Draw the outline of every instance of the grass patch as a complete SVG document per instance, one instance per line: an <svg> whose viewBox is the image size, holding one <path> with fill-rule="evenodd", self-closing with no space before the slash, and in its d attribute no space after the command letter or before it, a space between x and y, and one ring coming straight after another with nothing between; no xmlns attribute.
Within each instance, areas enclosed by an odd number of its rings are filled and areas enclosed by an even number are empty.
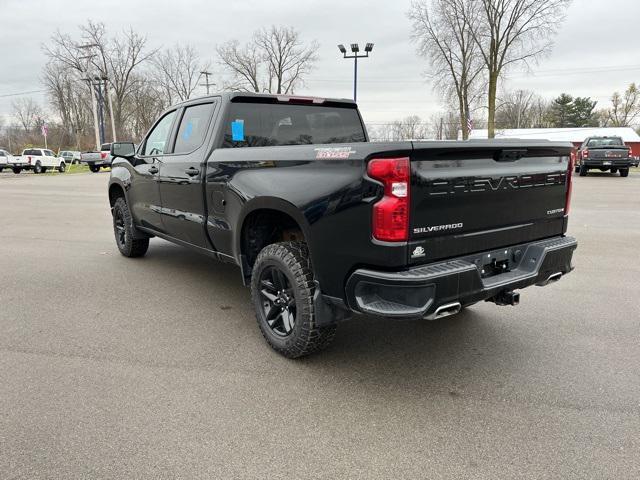
<svg viewBox="0 0 640 480"><path fill-rule="evenodd" d="M79 164L67 165L66 170L62 175L71 174L75 174L88 173L90 172L89 165L81 163ZM46 175L58 175L62 174L56 169L53 169L49 168L45 174ZM101 171L111 171L107 168L105 169L101 169Z"/></svg>

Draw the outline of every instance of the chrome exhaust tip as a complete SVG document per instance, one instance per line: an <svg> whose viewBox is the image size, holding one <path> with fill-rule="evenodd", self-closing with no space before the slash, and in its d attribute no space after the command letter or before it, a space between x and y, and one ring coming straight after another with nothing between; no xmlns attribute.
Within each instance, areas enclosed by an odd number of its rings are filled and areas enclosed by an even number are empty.
<svg viewBox="0 0 640 480"><path fill-rule="evenodd" d="M462 307L460 302L454 302L448 304L442 305L437 308L434 313L426 317L429 320L434 320L456 314L461 311Z"/></svg>
<svg viewBox="0 0 640 480"><path fill-rule="evenodd" d="M545 286L558 281L559 280L560 280L563 275L563 273L561 272L557 272L550 275L543 281L536 284L538 286Z"/></svg>

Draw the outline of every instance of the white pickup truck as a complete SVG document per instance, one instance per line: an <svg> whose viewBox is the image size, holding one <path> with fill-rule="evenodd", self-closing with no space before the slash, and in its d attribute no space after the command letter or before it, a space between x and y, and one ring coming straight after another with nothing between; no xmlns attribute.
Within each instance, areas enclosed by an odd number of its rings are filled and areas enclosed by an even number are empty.
<svg viewBox="0 0 640 480"><path fill-rule="evenodd" d="M36 174L43 173L50 169L56 169L61 173L66 170L66 163L64 158L56 157L53 151L47 149L37 148L24 149L21 156L22 165L20 168L24 170L31 170Z"/></svg>
<svg viewBox="0 0 640 480"><path fill-rule="evenodd" d="M0 149L0 173L5 169L11 169L15 174L19 174L23 169L27 169L28 165L19 157L13 156L8 150L4 149Z"/></svg>
<svg viewBox="0 0 640 480"><path fill-rule="evenodd" d="M112 160L110 151L111 147L111 143L102 144L99 152L85 152L81 153L81 162L87 164L92 172L96 173L99 172L102 167L111 167L111 160Z"/></svg>

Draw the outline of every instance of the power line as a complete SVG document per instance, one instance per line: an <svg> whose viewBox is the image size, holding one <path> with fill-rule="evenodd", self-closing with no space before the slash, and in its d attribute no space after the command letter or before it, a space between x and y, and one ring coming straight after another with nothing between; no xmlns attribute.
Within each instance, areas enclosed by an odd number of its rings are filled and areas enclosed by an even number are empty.
<svg viewBox="0 0 640 480"><path fill-rule="evenodd" d="M33 91L29 91L14 93L8 94L4 94L0 95L0 98L4 98L8 97L19 96L25 95L39 93L43 93L47 91L45 90L35 90Z"/></svg>

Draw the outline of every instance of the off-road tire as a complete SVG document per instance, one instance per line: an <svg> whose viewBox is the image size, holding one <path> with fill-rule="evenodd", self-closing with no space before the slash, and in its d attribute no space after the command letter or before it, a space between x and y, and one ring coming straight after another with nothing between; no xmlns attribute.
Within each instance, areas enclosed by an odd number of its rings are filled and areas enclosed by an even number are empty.
<svg viewBox="0 0 640 480"><path fill-rule="evenodd" d="M113 215L113 223L115 240L119 250L122 255L131 258L144 256L148 249L149 245L149 238L133 239L133 224L131 214L127 204L124 198L121 197L116 200L112 211ZM122 220L122 224L120 226L120 220ZM125 229L122 232L121 228ZM123 234L123 238L120 236Z"/></svg>
<svg viewBox="0 0 640 480"><path fill-rule="evenodd" d="M314 274L307 245L302 242L282 242L268 245L261 250L253 266L251 284L251 295L259 327L267 343L276 351L286 357L291 359L306 356L324 349L331 343L335 335L336 329L336 324L321 327L317 326L313 299L315 291ZM295 301L296 312L294 325L290 333L286 336L277 335L268 324L263 309L263 304L261 278L263 270L268 267L274 267L280 270L286 277L290 285Z"/></svg>
<svg viewBox="0 0 640 480"><path fill-rule="evenodd" d="M618 170L620 171L619 172L621 177L628 177L629 173L629 169L627 168L622 168Z"/></svg>
<svg viewBox="0 0 640 480"><path fill-rule="evenodd" d="M579 172L579 176L587 176L588 170L588 169L585 165L581 165L580 168Z"/></svg>

